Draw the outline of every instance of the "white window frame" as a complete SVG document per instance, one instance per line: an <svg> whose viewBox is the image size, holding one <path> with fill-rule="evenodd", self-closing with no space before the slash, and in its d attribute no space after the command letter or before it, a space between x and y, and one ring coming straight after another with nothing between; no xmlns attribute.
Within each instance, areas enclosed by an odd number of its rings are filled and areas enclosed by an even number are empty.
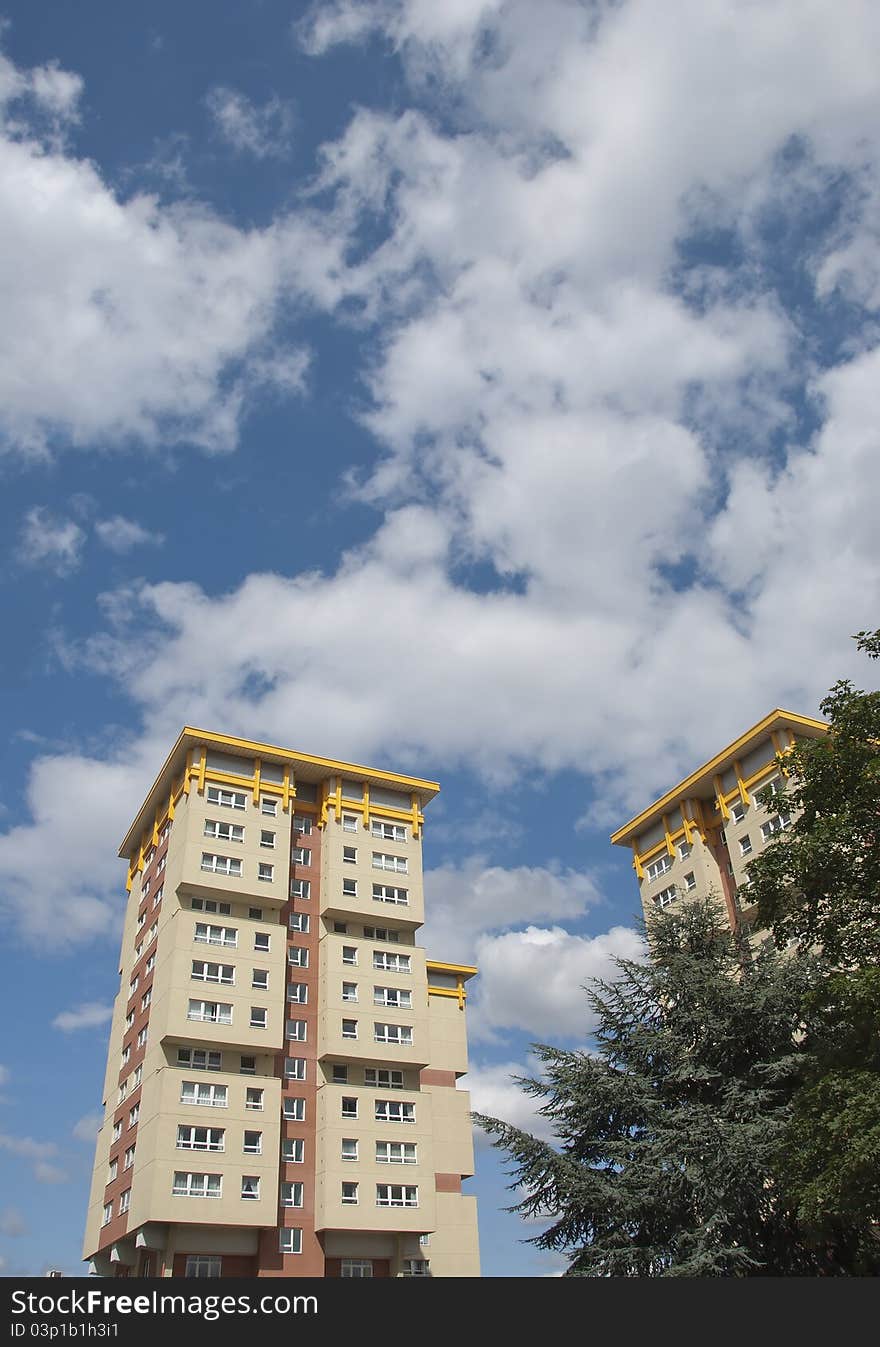
<svg viewBox="0 0 880 1347"><path fill-rule="evenodd" d="M408 1010L412 1010L412 989L394 988L374 985L373 992L373 1005Z"/></svg>
<svg viewBox="0 0 880 1347"><path fill-rule="evenodd" d="M191 980L197 980L231 986L235 985L235 969L233 965L227 965L201 960L191 960Z"/></svg>
<svg viewBox="0 0 880 1347"><path fill-rule="evenodd" d="M261 1130L245 1129L243 1133L243 1139L242 1150L243 1154L252 1155L261 1155L263 1151L262 1143L263 1139L263 1134ZM247 1137L256 1138L249 1143Z"/></svg>
<svg viewBox="0 0 880 1347"><path fill-rule="evenodd" d="M257 873L258 882L274 882L274 865L264 862L258 862L258 875Z"/></svg>
<svg viewBox="0 0 880 1347"><path fill-rule="evenodd" d="M212 1023L226 1025L231 1025L233 1021L233 1008L232 1003L223 1003L189 998L187 1020L193 1022Z"/></svg>
<svg viewBox="0 0 880 1347"><path fill-rule="evenodd" d="M394 1046L413 1047L413 1026L394 1024L383 1022L374 1022L374 1042Z"/></svg>
<svg viewBox="0 0 880 1347"><path fill-rule="evenodd" d="M380 883L372 883L372 890L373 901L405 906L409 906L408 889Z"/></svg>
<svg viewBox="0 0 880 1347"><path fill-rule="evenodd" d="M304 1184L300 1181L282 1181L280 1185L280 1199L279 1206L287 1208L302 1208L304 1204Z"/></svg>
<svg viewBox="0 0 880 1347"><path fill-rule="evenodd" d="M258 1201L260 1198L260 1175L243 1175L241 1179L240 1192L240 1200L254 1200Z"/></svg>
<svg viewBox="0 0 880 1347"><path fill-rule="evenodd" d="M359 1205L359 1186L358 1181L350 1180L341 1182L340 1195L340 1201L341 1205Z"/></svg>
<svg viewBox="0 0 880 1347"><path fill-rule="evenodd" d="M307 1059L299 1058L286 1057L284 1069L285 1079L303 1081L307 1080Z"/></svg>
<svg viewBox="0 0 880 1347"><path fill-rule="evenodd" d="M238 933L237 928L226 927L203 922L195 922L194 943L203 943L221 946L221 947L236 948L238 943L237 937Z"/></svg>
<svg viewBox="0 0 880 1347"><path fill-rule="evenodd" d="M417 1164L417 1143L413 1142L384 1140L376 1140L375 1145L375 1162L391 1164Z"/></svg>
<svg viewBox="0 0 880 1347"><path fill-rule="evenodd" d="M342 825L343 831L351 833L356 833L358 829L358 820L357 816L343 813L342 818Z"/></svg>
<svg viewBox="0 0 880 1347"><path fill-rule="evenodd" d="M241 858L235 858L212 853L202 852L201 857L200 869L205 872L218 874L228 877L236 877L241 878L243 874L243 863Z"/></svg>
<svg viewBox="0 0 880 1347"><path fill-rule="evenodd" d="M304 1138L287 1138L282 1140L281 1155L281 1163L304 1163Z"/></svg>
<svg viewBox="0 0 880 1347"><path fill-rule="evenodd" d="M372 819L370 828L371 836L397 842L407 842L407 831L405 826L401 824L377 819Z"/></svg>
<svg viewBox="0 0 880 1347"><path fill-rule="evenodd" d="M286 1121L301 1122L306 1121L306 1101L304 1097L285 1096L282 1100L282 1115Z"/></svg>
<svg viewBox="0 0 880 1347"><path fill-rule="evenodd" d="M415 1123L415 1105L412 1101L377 1099L374 1102L374 1117L375 1121L386 1123Z"/></svg>
<svg viewBox="0 0 880 1347"><path fill-rule="evenodd" d="M412 1185L376 1183L376 1206L383 1207L417 1208L419 1204L418 1199L418 1185Z"/></svg>
<svg viewBox="0 0 880 1347"><path fill-rule="evenodd" d="M248 1111L264 1111L264 1089L260 1087L246 1087L245 1094L245 1109Z"/></svg>
<svg viewBox="0 0 880 1347"><path fill-rule="evenodd" d="M305 901L309 901L311 897L311 881L298 878L295 878L290 880L290 896Z"/></svg>
<svg viewBox="0 0 880 1347"><path fill-rule="evenodd" d="M221 820L206 819L204 825L203 836L235 843L244 843L244 825Z"/></svg>
<svg viewBox="0 0 880 1347"><path fill-rule="evenodd" d="M176 1149L225 1152L225 1128L212 1127L207 1125L185 1124L178 1124L176 1145ZM204 1139L199 1139L200 1133L204 1133Z"/></svg>
<svg viewBox="0 0 880 1347"><path fill-rule="evenodd" d="M649 882L654 882L672 869L673 861L668 852L663 854L646 866L645 869Z"/></svg>
<svg viewBox="0 0 880 1347"><path fill-rule="evenodd" d="M270 797L261 797L260 804L260 811L261 815L271 817L277 817L277 807L278 801Z"/></svg>
<svg viewBox="0 0 880 1347"><path fill-rule="evenodd" d="M207 1081L192 1081L182 1080L181 1084L180 1103L184 1105L202 1107L228 1107L228 1084L217 1084Z"/></svg>
<svg viewBox="0 0 880 1347"><path fill-rule="evenodd" d="M308 1023L304 1020L287 1020L285 1027L285 1036L288 1041L301 1042L307 1042Z"/></svg>
<svg viewBox="0 0 880 1347"><path fill-rule="evenodd" d="M294 1227L284 1227L279 1230L279 1253L293 1255L302 1253L302 1229Z"/></svg>
<svg viewBox="0 0 880 1347"><path fill-rule="evenodd" d="M216 1198L222 1198L222 1174L215 1174L203 1172L175 1171L173 1180L172 1191L172 1196ZM182 1184L179 1180L186 1180Z"/></svg>
<svg viewBox="0 0 880 1347"><path fill-rule="evenodd" d="M231 791L221 787L208 785L206 789L206 802L211 805L215 805L242 810L246 809L246 794L242 792Z"/></svg>
<svg viewBox="0 0 880 1347"><path fill-rule="evenodd" d="M402 1070L381 1068L364 1068L365 1084L370 1087L384 1089L404 1089L404 1074Z"/></svg>
<svg viewBox="0 0 880 1347"><path fill-rule="evenodd" d="M408 874L408 859L402 856L398 856L391 853L372 852L372 868L377 868L381 870L404 874Z"/></svg>
<svg viewBox="0 0 880 1347"><path fill-rule="evenodd" d="M668 886L654 895L652 900L655 906L662 908L667 906L677 898L678 894L677 886L673 884Z"/></svg>
<svg viewBox="0 0 880 1347"><path fill-rule="evenodd" d="M309 952L308 947L304 947L291 944L288 948L288 965L303 968L308 968L309 964Z"/></svg>

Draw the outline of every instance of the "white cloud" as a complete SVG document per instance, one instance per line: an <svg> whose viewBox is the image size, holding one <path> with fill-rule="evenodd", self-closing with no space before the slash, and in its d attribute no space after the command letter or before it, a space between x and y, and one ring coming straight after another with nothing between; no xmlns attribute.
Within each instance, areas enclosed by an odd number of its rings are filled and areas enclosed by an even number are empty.
<svg viewBox="0 0 880 1347"><path fill-rule="evenodd" d="M84 1115L76 1122L72 1129L72 1135L78 1140L90 1145L94 1145L97 1133L103 1123L103 1114L98 1111Z"/></svg>
<svg viewBox="0 0 880 1347"><path fill-rule="evenodd" d="M0 1233L10 1237L18 1237L29 1233L26 1221L20 1210L14 1207L6 1207L0 1213Z"/></svg>
<svg viewBox="0 0 880 1347"><path fill-rule="evenodd" d="M89 1002L72 1009L61 1012L52 1020L52 1027L56 1028L65 1033L75 1032L81 1029L98 1027L107 1023L112 1018L113 1006L99 1003Z"/></svg>
<svg viewBox="0 0 880 1347"><path fill-rule="evenodd" d="M119 515L95 522L94 530L100 542L111 551L123 554L140 545L160 546L164 541L164 536L160 533L152 533L137 522Z"/></svg>
<svg viewBox="0 0 880 1347"><path fill-rule="evenodd" d="M37 1182L48 1185L60 1184L68 1181L68 1174L59 1167L39 1159L34 1165L34 1176Z"/></svg>
<svg viewBox="0 0 880 1347"><path fill-rule="evenodd" d="M539 1064L532 1060L525 1064L513 1062L471 1065L467 1074L461 1081L461 1087L470 1091L472 1110L500 1120L551 1143L554 1139L550 1121L536 1113L542 1101L526 1094L513 1078L540 1078ZM487 1136L481 1129L477 1129L475 1135L478 1142L487 1142Z"/></svg>
<svg viewBox="0 0 880 1347"><path fill-rule="evenodd" d="M86 534L74 520L57 517L44 507L36 506L26 512L20 536L19 556L23 563L34 568L46 568L60 576L67 575L78 567Z"/></svg>
<svg viewBox="0 0 880 1347"><path fill-rule="evenodd" d="M67 1175L63 1170L48 1161L57 1155L57 1146L51 1142L39 1142L29 1137L17 1137L6 1134L0 1134L0 1148L32 1164L35 1181L47 1184L54 1184L67 1181Z"/></svg>
<svg viewBox="0 0 880 1347"><path fill-rule="evenodd" d="M1 1087L8 1083L11 1077L11 1074L8 1067L0 1063L0 1087Z"/></svg>
<svg viewBox="0 0 880 1347"><path fill-rule="evenodd" d="M239 91L223 86L217 86L210 91L205 101L219 134L237 152L250 154L259 159L271 157L283 157L289 152L294 121L293 107L275 95L261 105L256 105Z"/></svg>

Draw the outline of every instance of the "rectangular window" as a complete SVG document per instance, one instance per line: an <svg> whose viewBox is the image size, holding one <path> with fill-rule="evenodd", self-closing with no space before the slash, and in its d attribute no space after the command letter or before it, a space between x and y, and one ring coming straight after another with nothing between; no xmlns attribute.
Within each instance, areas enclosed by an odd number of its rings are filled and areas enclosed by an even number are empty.
<svg viewBox="0 0 880 1347"><path fill-rule="evenodd" d="M154 908L159 905L164 895L164 885L160 885L154 896L152 906Z"/></svg>
<svg viewBox="0 0 880 1347"><path fill-rule="evenodd" d="M280 1203L281 1207L300 1208L304 1205L304 1184L300 1182L282 1182L280 1186Z"/></svg>
<svg viewBox="0 0 880 1347"><path fill-rule="evenodd" d="M188 1006L188 1020L193 1021L232 1025L232 1005L228 1003L220 1003L190 999Z"/></svg>
<svg viewBox="0 0 880 1347"><path fill-rule="evenodd" d="M242 862L241 858L236 858L208 853L202 853L201 860L201 870L233 877L242 877Z"/></svg>
<svg viewBox="0 0 880 1347"><path fill-rule="evenodd" d="M358 984L351 982L342 982L342 1000L348 1002L358 1002Z"/></svg>
<svg viewBox="0 0 880 1347"><path fill-rule="evenodd" d="M406 841L407 833L405 826L380 820L371 820L371 835L386 840L401 842Z"/></svg>
<svg viewBox="0 0 880 1347"><path fill-rule="evenodd" d="M417 1164L417 1147L415 1143L384 1141L376 1141L375 1146L375 1159L377 1163L406 1164Z"/></svg>
<svg viewBox="0 0 880 1347"><path fill-rule="evenodd" d="M411 1046L413 1042L413 1031L411 1026L374 1022L374 1042L404 1046Z"/></svg>
<svg viewBox="0 0 880 1347"><path fill-rule="evenodd" d="M272 882L274 875L274 865L262 862L258 864L258 880L264 882Z"/></svg>
<svg viewBox="0 0 880 1347"><path fill-rule="evenodd" d="M264 1107L264 1089L256 1087L246 1087L246 1095L245 1106L247 1110L258 1111L262 1111Z"/></svg>
<svg viewBox="0 0 880 1347"><path fill-rule="evenodd" d="M347 934L348 928L348 924L345 922L334 920L332 929L334 933L341 934Z"/></svg>
<svg viewBox="0 0 880 1347"><path fill-rule="evenodd" d="M240 1058L240 1074L247 1074L252 1075L256 1074L256 1057L252 1055L242 1055Z"/></svg>
<svg viewBox="0 0 880 1347"><path fill-rule="evenodd" d="M305 1042L307 1039L307 1022L303 1020L288 1020L286 1023L286 1039L294 1041Z"/></svg>
<svg viewBox="0 0 880 1347"><path fill-rule="evenodd" d="M355 1138L343 1138L341 1142L341 1159L344 1161L358 1161L358 1140Z"/></svg>
<svg viewBox="0 0 880 1347"><path fill-rule="evenodd" d="M332 1066L331 1077L333 1083L344 1084L348 1082L348 1065L335 1064Z"/></svg>
<svg viewBox="0 0 880 1347"><path fill-rule="evenodd" d="M133 1145L125 1150L124 1157L123 1169L127 1170L132 1167L134 1163L136 1147Z"/></svg>
<svg viewBox="0 0 880 1347"><path fill-rule="evenodd" d="M375 1104L375 1120L382 1122L415 1123L415 1107L414 1103L402 1101L376 1099Z"/></svg>
<svg viewBox="0 0 880 1347"><path fill-rule="evenodd" d="M194 960L191 965L192 969L191 974L192 979L234 985L234 966Z"/></svg>
<svg viewBox="0 0 880 1347"><path fill-rule="evenodd" d="M358 1205L358 1186L357 1182L349 1182L343 1181L341 1185L341 1201L343 1205Z"/></svg>
<svg viewBox="0 0 880 1347"><path fill-rule="evenodd" d="M372 1260L362 1259L342 1258L341 1263L340 1275L344 1278L372 1278L373 1274Z"/></svg>
<svg viewBox="0 0 880 1347"><path fill-rule="evenodd" d="M152 971L155 965L156 955L154 952L147 960L144 969L144 974L147 975Z"/></svg>
<svg viewBox="0 0 880 1347"><path fill-rule="evenodd" d="M297 847L292 849L291 857L294 864L304 867L310 867L312 854L310 849L301 847Z"/></svg>
<svg viewBox="0 0 880 1347"><path fill-rule="evenodd" d="M350 1119L358 1117L358 1102L357 1097L341 1097L341 1117Z"/></svg>
<svg viewBox="0 0 880 1347"><path fill-rule="evenodd" d="M749 834L746 834L739 838L740 855L749 855L752 851L752 845Z"/></svg>
<svg viewBox="0 0 880 1347"><path fill-rule="evenodd" d="M118 1163L117 1159L113 1159L110 1163L106 1183L108 1184L116 1180L118 1169Z"/></svg>
<svg viewBox="0 0 880 1347"><path fill-rule="evenodd" d="M390 1184L376 1184L376 1205L382 1207L418 1207L418 1190L417 1186Z"/></svg>
<svg viewBox="0 0 880 1347"><path fill-rule="evenodd" d="M372 888L373 901L390 903L398 905L408 905L408 890L400 887L373 883Z"/></svg>
<svg viewBox="0 0 880 1347"><path fill-rule="evenodd" d="M248 915L250 919L261 920L263 919L263 909L258 907L250 907L248 911Z"/></svg>
<svg viewBox="0 0 880 1347"><path fill-rule="evenodd" d="M180 1102L184 1104L218 1107L227 1107L228 1101L228 1086L199 1082L181 1081L181 1089Z"/></svg>
<svg viewBox="0 0 880 1347"><path fill-rule="evenodd" d="M112 1135L112 1140L115 1142L121 1136L123 1124L121 1119L114 1124Z"/></svg>
<svg viewBox="0 0 880 1347"><path fill-rule="evenodd" d="M671 885L658 892L652 900L655 905L662 908L674 901L677 896L677 889L676 885Z"/></svg>
<svg viewBox="0 0 880 1347"><path fill-rule="evenodd" d="M304 1138L282 1139L282 1161L289 1163L304 1163Z"/></svg>
<svg viewBox="0 0 880 1347"><path fill-rule="evenodd" d="M303 1004L307 1004L308 1000L308 984L296 982L288 985L287 992L287 999L289 1003Z"/></svg>
<svg viewBox="0 0 880 1347"><path fill-rule="evenodd" d="M139 1048L144 1046L147 1040L148 1032L148 1027L143 1027L139 1032L137 1036L136 1045Z"/></svg>
<svg viewBox="0 0 880 1347"><path fill-rule="evenodd" d="M306 1080L306 1059L296 1058L285 1058L285 1075L287 1079Z"/></svg>
<svg viewBox="0 0 880 1347"><path fill-rule="evenodd" d="M252 1176L244 1175L241 1181L241 1200L258 1200L260 1196L260 1180L259 1176Z"/></svg>
<svg viewBox="0 0 880 1347"><path fill-rule="evenodd" d="M680 859L685 860L691 855L692 848L691 844L684 842L678 843L678 854Z"/></svg>
<svg viewBox="0 0 880 1347"><path fill-rule="evenodd" d="M373 969L379 971L385 971L401 973L411 973L411 956L395 953L397 952L373 951Z"/></svg>
<svg viewBox="0 0 880 1347"><path fill-rule="evenodd" d="M292 830L303 835L310 835L312 831L312 820L310 816L298 814L294 814L292 822Z"/></svg>
<svg viewBox="0 0 880 1347"><path fill-rule="evenodd" d="M245 1130L243 1141L243 1152L247 1154L262 1154L262 1132Z"/></svg>
<svg viewBox="0 0 880 1347"><path fill-rule="evenodd" d="M260 812L264 815L273 817L277 815L277 800L266 797L262 797L260 803Z"/></svg>
<svg viewBox="0 0 880 1347"><path fill-rule="evenodd" d="M696 880L694 872L690 872L684 875L683 880L685 890L689 892L696 888Z"/></svg>
<svg viewBox="0 0 880 1347"><path fill-rule="evenodd" d="M357 863L357 848L353 846L343 846L343 863Z"/></svg>
<svg viewBox="0 0 880 1347"><path fill-rule="evenodd" d="M148 932L147 939L148 943L152 942L156 937L158 933L158 924L156 921L150 928Z"/></svg>
<svg viewBox="0 0 880 1347"><path fill-rule="evenodd" d="M732 819L736 823L741 823L745 817L745 806L740 802L733 804L730 811Z"/></svg>
<svg viewBox="0 0 880 1347"><path fill-rule="evenodd" d="M307 948L291 945L288 949L288 963L293 966L307 968L309 965L309 952Z"/></svg>
<svg viewBox="0 0 880 1347"><path fill-rule="evenodd" d="M130 1128L137 1124L139 1116L139 1103L136 1104L130 1109L128 1117L128 1127Z"/></svg>
<svg viewBox="0 0 880 1347"><path fill-rule="evenodd" d="M400 873L407 873L408 869L408 863L405 857L397 856L392 854L372 852L372 862L373 868L378 868L387 871L392 871Z"/></svg>
<svg viewBox="0 0 880 1347"><path fill-rule="evenodd" d="M653 881L669 871L672 867L672 859L668 854L664 854L657 859L649 864L646 868L646 872L649 880Z"/></svg>
<svg viewBox="0 0 880 1347"><path fill-rule="evenodd" d="M431 1275L429 1261L425 1259L421 1259L407 1258L402 1260L402 1270L401 1275L404 1277L427 1277Z"/></svg>
<svg viewBox="0 0 880 1347"><path fill-rule="evenodd" d="M761 826L761 832L764 841L768 841L770 837L782 831L790 824L791 820L790 814L780 813L769 820Z"/></svg>
<svg viewBox="0 0 880 1347"><path fill-rule="evenodd" d="M261 830L260 837L260 847L274 849L276 844L276 832L268 830Z"/></svg>
<svg viewBox="0 0 880 1347"><path fill-rule="evenodd" d="M196 943L205 943L230 947L237 947L237 929L197 922L195 926L194 939Z"/></svg>
<svg viewBox="0 0 880 1347"><path fill-rule="evenodd" d="M346 1039L357 1039L357 1021L352 1019L342 1019L342 1037Z"/></svg>
<svg viewBox="0 0 880 1347"><path fill-rule="evenodd" d="M217 1278L221 1277L222 1257L218 1255L187 1255L184 1275L188 1278Z"/></svg>
<svg viewBox="0 0 880 1347"><path fill-rule="evenodd" d="M174 1176L172 1192L174 1196L199 1197L220 1198L222 1194L222 1178L220 1174L214 1174L183 1172L175 1172Z"/></svg>
<svg viewBox="0 0 880 1347"><path fill-rule="evenodd" d="M306 1117L306 1103L305 1098L299 1097L285 1097L282 1102L284 1119L288 1121L303 1122Z"/></svg>
<svg viewBox="0 0 880 1347"><path fill-rule="evenodd" d="M237 842L244 842L244 829L242 825L227 822L207 819L204 826L204 835L226 841Z"/></svg>
<svg viewBox="0 0 880 1347"><path fill-rule="evenodd" d="M244 810L246 806L246 797L244 793L222 789L218 787L208 786L206 793L207 803L240 810Z"/></svg>
<svg viewBox="0 0 880 1347"><path fill-rule="evenodd" d="M134 1089L140 1084L142 1077L143 1067L142 1065L138 1065L133 1072L131 1078L131 1088Z"/></svg>
<svg viewBox="0 0 880 1347"><path fill-rule="evenodd" d="M310 900L310 881L301 879L293 879L290 883L290 896L304 900Z"/></svg>
<svg viewBox="0 0 880 1347"><path fill-rule="evenodd" d="M309 929L309 915L304 913L295 913L290 913L288 924L291 931L302 933L308 933Z"/></svg>
<svg viewBox="0 0 880 1347"><path fill-rule="evenodd" d="M198 1126L178 1125L177 1132L177 1148L182 1149L221 1151L225 1150L225 1129Z"/></svg>
<svg viewBox="0 0 880 1347"><path fill-rule="evenodd" d="M152 988L149 988L144 994L141 1000L141 1011L145 1010L151 1002L152 996Z"/></svg>
<svg viewBox="0 0 880 1347"><path fill-rule="evenodd" d="M131 1044L124 1046L121 1056L121 1065L124 1066L130 1060L131 1052Z"/></svg>
<svg viewBox="0 0 880 1347"><path fill-rule="evenodd" d="M408 990L378 986L374 986L373 1001L375 1005L388 1006L397 1008L412 1009L412 992Z"/></svg>
<svg viewBox="0 0 880 1347"><path fill-rule="evenodd" d="M283 1254L300 1254L302 1251L302 1229L294 1228L283 1228L279 1230L279 1251Z"/></svg>
<svg viewBox="0 0 880 1347"><path fill-rule="evenodd" d="M129 1189L120 1194L119 1207L119 1213L122 1214L128 1211L130 1204L131 1190Z"/></svg>
<svg viewBox="0 0 880 1347"><path fill-rule="evenodd" d="M103 1207L102 1226L108 1224L112 1218L113 1210L113 1206L112 1201Z"/></svg>
<svg viewBox="0 0 880 1347"><path fill-rule="evenodd" d="M342 945L342 964L349 966L357 966L357 948L352 946L348 946Z"/></svg>
<svg viewBox="0 0 880 1347"><path fill-rule="evenodd" d="M353 833L357 831L358 821L356 816L342 814L342 826L344 831Z"/></svg>
<svg viewBox="0 0 880 1347"><path fill-rule="evenodd" d="M353 878L344 878L342 882L342 890L343 896L356 897L357 895L357 881Z"/></svg>
<svg viewBox="0 0 880 1347"><path fill-rule="evenodd" d="M129 992L130 996L134 994L138 987L139 983L139 976L137 974L130 983Z"/></svg>
<svg viewBox="0 0 880 1347"><path fill-rule="evenodd" d="M189 1048L177 1048L177 1066L190 1067L194 1069L218 1071L222 1069L222 1055L220 1051L211 1051Z"/></svg>
<svg viewBox="0 0 880 1347"><path fill-rule="evenodd" d="M266 1029L268 1012L265 1007L251 1007L250 1014L250 1027L261 1029Z"/></svg>
<svg viewBox="0 0 880 1347"><path fill-rule="evenodd" d="M252 969L252 989L268 990L268 970L262 969Z"/></svg>
<svg viewBox="0 0 880 1347"><path fill-rule="evenodd" d="M270 934L265 932L254 932L254 947L255 951L266 952L270 951Z"/></svg>
<svg viewBox="0 0 880 1347"><path fill-rule="evenodd" d="M364 1073L365 1083L369 1087L403 1089L403 1071L372 1068L366 1068Z"/></svg>

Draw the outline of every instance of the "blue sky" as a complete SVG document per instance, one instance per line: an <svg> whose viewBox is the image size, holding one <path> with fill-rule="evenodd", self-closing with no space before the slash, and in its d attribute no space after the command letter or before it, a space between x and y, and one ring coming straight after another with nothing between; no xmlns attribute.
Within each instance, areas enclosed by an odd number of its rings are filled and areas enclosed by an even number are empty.
<svg viewBox="0 0 880 1347"><path fill-rule="evenodd" d="M580 985L638 947L633 871L606 839L615 824L776 704L812 715L833 679L859 669L849 635L878 623L878 497L880 9L868 0L680 0L672 11L649 0L337 0L314 7L280 0L156 0L148 7L7 2L0 44L0 466L4 515L0 888L5 1025L0 1058L0 1271L77 1270L124 894L117 842L181 725L196 724L440 779L426 832L428 943L435 956L477 962L483 971L469 1004L474 1105L528 1125L530 1110L509 1076L529 1069L529 1043L587 1044L591 1028ZM486 1274L552 1275L561 1264L523 1244L494 1151L479 1148L476 1180Z"/></svg>

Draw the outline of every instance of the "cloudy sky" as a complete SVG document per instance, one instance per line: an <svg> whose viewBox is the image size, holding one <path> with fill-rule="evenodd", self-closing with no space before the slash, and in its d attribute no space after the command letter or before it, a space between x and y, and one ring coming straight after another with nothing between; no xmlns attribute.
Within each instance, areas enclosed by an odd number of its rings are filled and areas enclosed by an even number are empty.
<svg viewBox="0 0 880 1347"><path fill-rule="evenodd" d="M425 836L431 951L482 966L470 1007L473 1100L486 1111L526 1117L510 1072L528 1070L530 1042L587 1043L590 1028L580 984L638 949L633 872L607 839L611 827L776 704L812 715L831 681L858 668L849 635L878 622L878 383L880 379L880 6L867 0L411 0L155 0L148 6L7 0L0 40L0 399L5 615L0 873L6 1031L0 1039L0 1266L6 1273L77 1268L124 893L117 841L184 722L439 778ZM480 1150L477 1180L486 1272L543 1276L558 1266L521 1243L494 1152Z"/></svg>

